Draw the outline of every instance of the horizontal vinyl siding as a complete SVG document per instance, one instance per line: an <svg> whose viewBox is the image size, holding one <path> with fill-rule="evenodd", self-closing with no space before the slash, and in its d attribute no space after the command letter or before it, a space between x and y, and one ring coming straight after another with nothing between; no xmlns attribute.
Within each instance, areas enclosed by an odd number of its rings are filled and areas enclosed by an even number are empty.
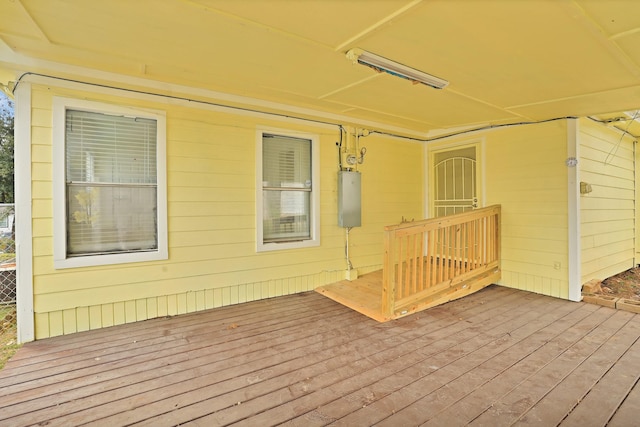
<svg viewBox="0 0 640 427"><path fill-rule="evenodd" d="M632 267L634 263L635 247L635 149L633 139L619 132L584 118L580 123L579 131L580 155L579 164L580 180L591 185L593 192L580 195L581 235L581 257L582 283L595 279L603 279Z"/></svg>
<svg viewBox="0 0 640 427"><path fill-rule="evenodd" d="M563 120L550 123L516 127L488 132L484 135L485 147L486 205L501 204L502 208L502 278L499 284L529 291L562 298L568 298L568 272L567 173L565 162L567 150L566 135L566 125Z"/></svg>
<svg viewBox="0 0 640 427"><path fill-rule="evenodd" d="M350 258L354 267L358 268L360 274L382 268L384 237L383 229L386 225L399 224L403 218L423 219L423 145L392 138L384 138L375 134L360 139L359 146L368 148L363 164L357 167L362 174L362 226L351 229L349 237L350 247ZM335 181L333 188L337 187L337 172L333 174ZM340 229L340 234L344 237L344 229ZM359 266L369 266L362 270Z"/></svg>
<svg viewBox="0 0 640 427"><path fill-rule="evenodd" d="M37 339L169 315L173 315L305 291L343 279L346 270L344 229L337 226L337 214L338 128L314 127L312 123L284 122L159 103L153 103L52 87L33 87L32 123L34 308ZM51 117L53 96L75 97L119 105L164 110L167 118L167 159L169 260L60 270L53 269L52 175L52 150ZM255 158L257 126L318 134L320 138L320 160L321 246L316 248L256 253ZM368 147L365 162L357 167L362 173L362 227L353 228L349 236L351 262L360 274L382 268L383 226L401 222L402 217L419 219L423 212L422 145L378 135L360 138L360 146Z"/></svg>

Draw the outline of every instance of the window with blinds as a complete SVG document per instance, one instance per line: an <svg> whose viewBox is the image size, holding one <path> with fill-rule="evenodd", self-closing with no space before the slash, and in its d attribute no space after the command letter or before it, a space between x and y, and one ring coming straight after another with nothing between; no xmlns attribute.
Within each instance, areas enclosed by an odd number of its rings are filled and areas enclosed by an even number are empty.
<svg viewBox="0 0 640 427"><path fill-rule="evenodd" d="M65 124L65 181L66 185L67 257L75 256L148 251L158 249L157 199L157 121L152 119L129 117L77 110L67 109Z"/></svg>
<svg viewBox="0 0 640 427"><path fill-rule="evenodd" d="M262 201L263 205L262 228L263 243L293 242L311 239L312 167L312 140L265 133L262 137Z"/></svg>

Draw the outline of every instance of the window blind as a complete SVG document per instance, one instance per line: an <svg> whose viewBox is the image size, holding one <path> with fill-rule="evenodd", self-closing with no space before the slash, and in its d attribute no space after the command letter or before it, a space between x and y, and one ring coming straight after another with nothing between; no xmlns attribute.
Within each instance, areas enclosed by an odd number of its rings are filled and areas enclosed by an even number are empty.
<svg viewBox="0 0 640 427"><path fill-rule="evenodd" d="M312 187L311 174L311 140L268 134L264 134L262 155L263 167L263 242L277 242L310 239L310 199Z"/></svg>
<svg viewBox="0 0 640 427"><path fill-rule="evenodd" d="M156 163L157 125L156 120L111 115L77 110L67 110L65 135L67 203L67 251L69 256L80 255L152 250L157 248L157 167Z"/></svg>

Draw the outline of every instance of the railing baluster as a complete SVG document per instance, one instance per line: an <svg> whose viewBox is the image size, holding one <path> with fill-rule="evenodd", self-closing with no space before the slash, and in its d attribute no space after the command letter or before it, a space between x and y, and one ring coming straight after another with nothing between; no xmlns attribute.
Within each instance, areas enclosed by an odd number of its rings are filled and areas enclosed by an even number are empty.
<svg viewBox="0 0 640 427"><path fill-rule="evenodd" d="M398 239L398 250L397 254L398 270L398 278L396 286L396 299L401 299L404 295L404 277L406 269L404 261L403 251L405 246L406 235Z"/></svg>
<svg viewBox="0 0 640 427"><path fill-rule="evenodd" d="M485 246L486 238L485 240L486 232L486 225L485 218L481 218L479 224L480 228L479 243L479 257L478 259L479 267L483 265L485 260Z"/></svg>
<svg viewBox="0 0 640 427"><path fill-rule="evenodd" d="M429 243L429 257L428 262L431 270L430 275L428 286L429 287L433 286L436 282L437 262L436 254L437 230L431 230L428 235Z"/></svg>
<svg viewBox="0 0 640 427"><path fill-rule="evenodd" d="M416 293L417 289L418 265L417 266L418 259L418 255L417 251L418 249L418 240L419 234L413 234L413 239L412 264L411 287L410 293Z"/></svg>
<svg viewBox="0 0 640 427"><path fill-rule="evenodd" d="M461 242L460 238L462 230L462 223L455 228L454 234L455 232L454 259L454 272L453 277L457 277L460 273L460 269L461 265L460 264L461 260L460 249L460 242Z"/></svg>
<svg viewBox="0 0 640 427"><path fill-rule="evenodd" d="M454 260L454 251L453 251L455 244L455 226L449 226L448 229L448 236L449 234L448 243L448 261L447 276L446 280L450 280L453 276Z"/></svg>
<svg viewBox="0 0 640 427"><path fill-rule="evenodd" d="M485 244L484 261L483 265L487 265L489 261L490 255L490 248L491 244L490 241L491 231L490 222L487 217L486 219L485 217Z"/></svg>
<svg viewBox="0 0 640 427"><path fill-rule="evenodd" d="M498 259L497 253L499 236L499 228L497 220L497 215L492 215L491 217L491 221L493 225L492 242L493 247L492 256L492 260L490 261L494 261Z"/></svg>
<svg viewBox="0 0 640 427"><path fill-rule="evenodd" d="M445 254L445 229L438 229L439 243L439 260L438 283L442 282L444 278L444 272L446 259Z"/></svg>
<svg viewBox="0 0 640 427"><path fill-rule="evenodd" d="M473 222L466 222L466 226L465 259L465 266L464 273L471 271L471 244L472 240L471 238L472 226Z"/></svg>
<svg viewBox="0 0 640 427"><path fill-rule="evenodd" d="M492 260L493 261L495 249L495 236L494 238L495 228L493 218L493 216L488 217L488 219L490 225L491 231L489 239L489 241L491 248L488 258L488 262L489 264Z"/></svg>
<svg viewBox="0 0 640 427"><path fill-rule="evenodd" d="M474 268L478 268L480 266L481 248L481 219L477 219L475 222L475 245L474 252L475 250L474 259Z"/></svg>
<svg viewBox="0 0 640 427"><path fill-rule="evenodd" d="M483 238L483 251L482 266L483 266L487 265L488 261L488 255L489 247L488 236L490 235L488 226L489 224L486 217L484 217L483 220L483 233L484 231Z"/></svg>
<svg viewBox="0 0 640 427"><path fill-rule="evenodd" d="M420 291L424 289L424 276L425 268L424 259L425 261L424 254L424 244L425 234L426 233L422 232L418 234L419 238L418 245L418 269L417 286L415 291Z"/></svg>
<svg viewBox="0 0 640 427"><path fill-rule="evenodd" d="M499 262L501 255L501 223L500 212L498 212L495 216L495 228L496 226L495 237L496 240L495 245L495 260Z"/></svg>
<svg viewBox="0 0 640 427"><path fill-rule="evenodd" d="M382 315L392 319L395 311L395 304L396 262L395 252L396 238L396 232L392 229L386 228L384 235L384 254L382 294L381 303L381 307Z"/></svg>
<svg viewBox="0 0 640 427"><path fill-rule="evenodd" d="M405 269L404 273L403 296L407 296L410 295L411 266L411 261L410 257L411 251L411 236L407 236L405 240L404 263Z"/></svg>
<svg viewBox="0 0 640 427"><path fill-rule="evenodd" d="M405 291L406 295L412 295L412 286L414 271L414 264L413 257L415 241L415 235L410 235L407 240L407 244L406 259L407 270L405 276Z"/></svg>
<svg viewBox="0 0 640 427"><path fill-rule="evenodd" d="M404 264L406 268L404 278L404 284L403 291L405 297L411 294L411 290L412 262L411 258L412 250L412 246L413 236L409 234L406 239L405 262Z"/></svg>
<svg viewBox="0 0 640 427"><path fill-rule="evenodd" d="M467 226L467 241L466 260L467 267L466 271L471 271L473 268L473 221L470 221Z"/></svg>

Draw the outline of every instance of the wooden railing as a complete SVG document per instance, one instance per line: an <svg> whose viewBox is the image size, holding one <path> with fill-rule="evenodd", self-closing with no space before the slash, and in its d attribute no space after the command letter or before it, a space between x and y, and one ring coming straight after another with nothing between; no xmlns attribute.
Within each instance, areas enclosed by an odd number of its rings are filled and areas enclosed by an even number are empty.
<svg viewBox="0 0 640 427"><path fill-rule="evenodd" d="M384 242L385 246L382 293L382 313L388 318L394 318L465 295L487 285L500 278L500 220L501 210L499 205L454 215L395 225L385 227Z"/></svg>

